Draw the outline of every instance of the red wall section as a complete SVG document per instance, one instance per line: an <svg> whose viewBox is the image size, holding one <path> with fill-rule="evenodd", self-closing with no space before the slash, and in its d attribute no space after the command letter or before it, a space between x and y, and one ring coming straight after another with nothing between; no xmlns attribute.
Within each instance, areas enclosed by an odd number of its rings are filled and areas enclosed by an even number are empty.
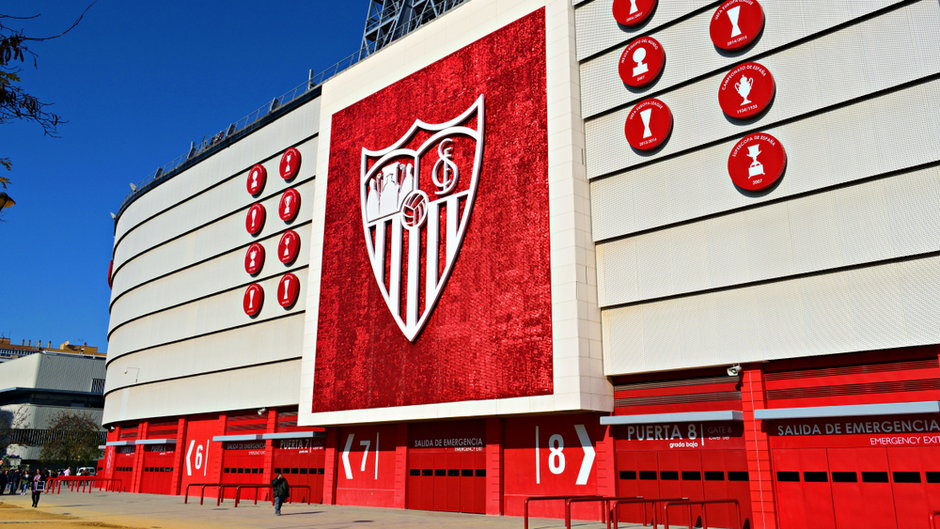
<svg viewBox="0 0 940 529"><path fill-rule="evenodd" d="M337 440L336 489L335 504L387 507L395 507L395 483L398 464L396 456L396 447L408 440L400 438L402 433L395 426L349 427L341 429Z"/></svg>
<svg viewBox="0 0 940 529"><path fill-rule="evenodd" d="M223 434L223 425L219 418L190 420L187 427L187 434L184 446L177 448L183 452L182 471L180 492L185 493L185 486L190 483L219 483L219 472L221 468L222 460L221 443L211 441L212 437Z"/></svg>
<svg viewBox="0 0 940 529"><path fill-rule="evenodd" d="M505 420L504 467L505 515L522 515L524 499L529 496L548 495L574 495L597 494L597 474L596 445L604 439L604 430L599 424L599 415L570 415L560 416L513 418ZM560 502L533 504L531 511L532 515L560 517L564 515ZM575 516L582 519L596 519L599 514L599 508L582 506L574 511Z"/></svg>
<svg viewBox="0 0 940 529"><path fill-rule="evenodd" d="M313 412L384 407L551 394L553 388L545 77L545 10L538 10L332 116L328 196L326 206L313 406ZM419 119L430 124L454 120L483 95L485 99L484 146L476 200L465 237L450 277L422 333L410 343L391 316L373 273L365 243L360 186L363 149L378 150L394 144ZM430 149L422 166L429 168L439 161L437 149ZM455 140L454 159L467 158L466 146ZM418 142L429 138L418 133Z"/></svg>

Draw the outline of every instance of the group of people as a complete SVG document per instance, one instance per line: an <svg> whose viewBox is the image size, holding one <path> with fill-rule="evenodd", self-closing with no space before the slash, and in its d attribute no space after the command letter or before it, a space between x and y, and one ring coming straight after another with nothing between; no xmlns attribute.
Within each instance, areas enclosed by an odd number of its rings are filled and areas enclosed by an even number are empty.
<svg viewBox="0 0 940 529"><path fill-rule="evenodd" d="M32 492L32 507L37 507L41 494L45 489L46 480L50 477L49 473L38 468L31 473L29 467L20 470L12 469L5 471L0 471L0 495L7 494L8 489L11 495L18 493L25 496L27 488Z"/></svg>

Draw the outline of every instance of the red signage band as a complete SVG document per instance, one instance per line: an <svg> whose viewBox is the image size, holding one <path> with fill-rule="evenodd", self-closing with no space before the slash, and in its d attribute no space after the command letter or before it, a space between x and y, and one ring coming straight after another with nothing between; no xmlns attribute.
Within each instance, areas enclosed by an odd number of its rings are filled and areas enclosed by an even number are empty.
<svg viewBox="0 0 940 529"><path fill-rule="evenodd" d="M662 71L665 61L665 54L662 46L655 38L643 36L631 42L621 55L618 70L621 80L628 85L634 87L643 87L653 82Z"/></svg>
<svg viewBox="0 0 940 529"><path fill-rule="evenodd" d="M254 235L258 234L262 229L264 225L266 217L266 211L263 205L259 203L255 203L247 210L245 225L249 234Z"/></svg>
<svg viewBox="0 0 940 529"><path fill-rule="evenodd" d="M767 68L757 62L747 62L733 68L724 78L720 86L718 95L719 103L724 113L730 117L740 119L748 118L758 115L768 108L775 95L775 84L773 76Z"/></svg>
<svg viewBox="0 0 940 529"><path fill-rule="evenodd" d="M246 252L244 264L245 270L248 274L253 276L258 274L263 267L265 258L265 248L259 243L253 243L248 248Z"/></svg>
<svg viewBox="0 0 940 529"><path fill-rule="evenodd" d="M673 125L673 117L671 111L667 105L658 99L652 98L641 101L628 114L625 125L625 136L632 148L639 150L648 151L655 149L664 143L671 133Z"/></svg>
<svg viewBox="0 0 940 529"><path fill-rule="evenodd" d="M614 0L612 8L613 15L616 21L623 26L632 27L640 25L650 17L658 4L658 0Z"/></svg>
<svg viewBox="0 0 940 529"><path fill-rule="evenodd" d="M281 158L279 166L279 172L281 177L286 180L289 180L293 178L297 175L301 161L301 157L299 152L295 147L291 147L286 149Z"/></svg>
<svg viewBox="0 0 940 529"><path fill-rule="evenodd" d="M278 284L277 295L278 303L283 307L289 309L296 303L299 293L299 281L297 276L291 273L286 273L281 279Z"/></svg>
<svg viewBox="0 0 940 529"><path fill-rule="evenodd" d="M243 297L243 311L250 317L254 317L259 313L263 305L264 295L262 287L258 283L253 283L247 287Z"/></svg>
<svg viewBox="0 0 940 529"><path fill-rule="evenodd" d="M713 43L718 48L729 51L741 49L755 41L762 31L764 24L764 12L758 0L727 0L717 9L710 22L710 36Z"/></svg>
<svg viewBox="0 0 940 529"><path fill-rule="evenodd" d="M728 172L735 185L741 189L748 191L761 191L773 185L783 174L786 164L786 153L781 143L774 137L766 133L755 133L744 137L733 147L728 159Z"/></svg>
<svg viewBox="0 0 940 529"><path fill-rule="evenodd" d="M255 164L249 171L246 183L246 188L249 194L255 197L263 191L266 181L266 170L264 166L260 164Z"/></svg>
<svg viewBox="0 0 940 529"><path fill-rule="evenodd" d="M281 237L278 244L278 258L282 263L287 264L294 262L297 257L299 252L300 238L298 234L292 230L287 230Z"/></svg>
<svg viewBox="0 0 940 529"><path fill-rule="evenodd" d="M290 222L296 217L299 210L300 202L300 194L295 188L286 189L280 198L278 210L279 216L284 222Z"/></svg>

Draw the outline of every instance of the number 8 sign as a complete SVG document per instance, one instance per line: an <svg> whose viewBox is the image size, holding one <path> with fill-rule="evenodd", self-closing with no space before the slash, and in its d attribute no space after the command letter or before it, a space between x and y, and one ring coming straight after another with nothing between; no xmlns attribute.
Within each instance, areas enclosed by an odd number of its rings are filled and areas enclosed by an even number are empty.
<svg viewBox="0 0 940 529"><path fill-rule="evenodd" d="M595 448L584 424L574 424L573 428L580 446L566 448L564 435L560 432L555 432L543 434L539 426L535 425L535 472L536 484L541 484L542 478L542 468L545 464L549 472L554 475L563 475L568 467L567 459L573 451L579 451L584 454L575 481L575 485L587 485L595 458ZM546 437L548 454L546 458L541 448Z"/></svg>

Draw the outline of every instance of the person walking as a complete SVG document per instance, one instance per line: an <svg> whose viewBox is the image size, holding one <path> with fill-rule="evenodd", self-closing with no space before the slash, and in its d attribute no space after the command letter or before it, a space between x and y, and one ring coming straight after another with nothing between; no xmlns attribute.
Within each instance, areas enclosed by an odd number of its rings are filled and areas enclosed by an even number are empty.
<svg viewBox="0 0 940 529"><path fill-rule="evenodd" d="M45 490L46 478L44 474L37 467L35 474L32 479L31 485L32 497L32 507L36 508L40 499L41 493Z"/></svg>
<svg viewBox="0 0 940 529"><path fill-rule="evenodd" d="M277 472L276 476L272 482L275 512L277 516L281 516L281 507L283 503L289 496L289 486L287 481L281 472Z"/></svg>

